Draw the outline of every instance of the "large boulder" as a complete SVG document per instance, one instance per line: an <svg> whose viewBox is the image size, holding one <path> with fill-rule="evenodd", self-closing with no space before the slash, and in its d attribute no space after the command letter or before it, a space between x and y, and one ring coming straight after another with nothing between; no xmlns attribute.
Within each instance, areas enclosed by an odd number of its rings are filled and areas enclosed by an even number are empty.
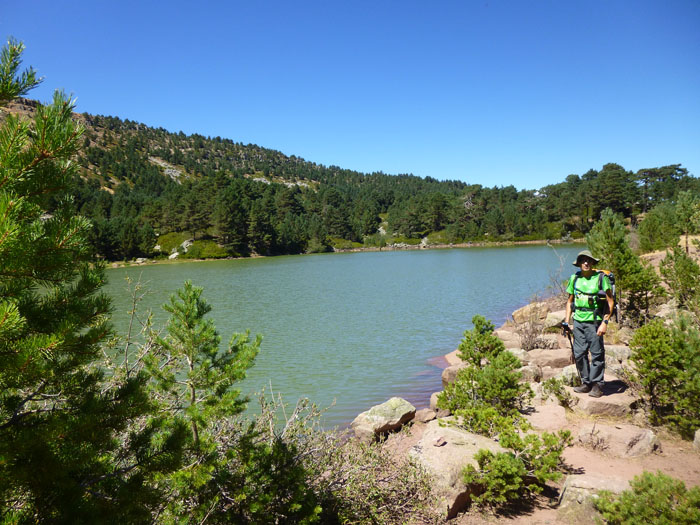
<svg viewBox="0 0 700 525"><path fill-rule="evenodd" d="M597 423L583 425L578 435L578 441L583 445L611 456L624 458L641 456L649 454L658 449L660 445L658 438L653 431L635 426L622 424L613 426Z"/></svg>
<svg viewBox="0 0 700 525"><path fill-rule="evenodd" d="M439 409L437 405L438 399L438 395L442 392L436 392L431 395L430 400L430 409L436 412L437 418L443 418L451 415L450 410L446 409Z"/></svg>
<svg viewBox="0 0 700 525"><path fill-rule="evenodd" d="M468 366L465 362L460 364L450 366L443 370L442 375L442 384L443 388L450 384L454 382L459 371Z"/></svg>
<svg viewBox="0 0 700 525"><path fill-rule="evenodd" d="M520 382L534 383L538 383L542 381L542 376L543 376L541 367L534 365L525 365L518 370L521 374Z"/></svg>
<svg viewBox="0 0 700 525"><path fill-rule="evenodd" d="M518 334L514 332L508 330L498 329L492 333L499 338L504 344L506 348L520 348L520 338Z"/></svg>
<svg viewBox="0 0 700 525"><path fill-rule="evenodd" d="M542 367L549 366L553 368L561 369L571 364L571 349L553 349L551 350L539 349L528 351L530 362L536 364Z"/></svg>
<svg viewBox="0 0 700 525"><path fill-rule="evenodd" d="M367 442L373 441L383 434L396 430L414 418L416 411L415 407L407 401L398 397L394 397L384 403L377 405L366 411L358 415L352 423L351 426L357 438Z"/></svg>
<svg viewBox="0 0 700 525"><path fill-rule="evenodd" d="M606 359L606 363L611 362L624 363L629 359L630 355L630 350L629 346L625 345L616 345L606 344L605 347Z"/></svg>
<svg viewBox="0 0 700 525"><path fill-rule="evenodd" d="M571 364L563 368L559 374L556 377L562 381L564 385L573 387L581 384L580 376L577 369L575 364Z"/></svg>
<svg viewBox="0 0 700 525"><path fill-rule="evenodd" d="M560 492L559 507L557 512L559 520L564 523L595 523L597 514L593 501L598 497L597 493L603 490L609 491L615 494L619 494L625 490L629 489L629 482L623 479L606 476L599 476L588 474L581 475L568 475Z"/></svg>
<svg viewBox="0 0 700 525"><path fill-rule="evenodd" d="M542 302L537 302L535 303L531 303L513 312L512 316L515 323L520 324L528 322L540 322L544 321L549 313L549 309L546 303Z"/></svg>
<svg viewBox="0 0 700 525"><path fill-rule="evenodd" d="M520 348L510 348L506 350L508 351L517 357L520 361L522 365L526 365L530 363L529 353L524 350Z"/></svg>
<svg viewBox="0 0 700 525"><path fill-rule="evenodd" d="M478 469L478 465L473 456L481 449L486 449L495 453L507 451L491 439L464 431L449 425L452 417L445 420L435 420L427 423L421 440L409 451L410 455L430 473L435 481L435 489L448 519L455 516L468 505L472 491L464 482L462 478L462 471L469 464ZM446 420L448 424L440 423Z"/></svg>
<svg viewBox="0 0 700 525"><path fill-rule="evenodd" d="M459 356L458 357L459 349L457 349L449 353L444 356L446 361L447 361L448 366L452 366L462 364L463 362Z"/></svg>
<svg viewBox="0 0 700 525"><path fill-rule="evenodd" d="M565 310L561 310L557 311L548 313L544 322L544 330L560 327L562 323L565 318L566 312Z"/></svg>

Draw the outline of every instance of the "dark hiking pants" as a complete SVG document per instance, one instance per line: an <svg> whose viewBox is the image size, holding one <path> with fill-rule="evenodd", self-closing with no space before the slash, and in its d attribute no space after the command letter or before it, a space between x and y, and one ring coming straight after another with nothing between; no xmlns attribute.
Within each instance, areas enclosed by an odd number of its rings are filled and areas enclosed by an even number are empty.
<svg viewBox="0 0 700 525"><path fill-rule="evenodd" d="M597 383L602 385L604 381L605 359L605 353L603 337L597 335L597 328L601 322L586 322L574 321L574 328L573 332L574 340L574 355L577 367L583 383L592 385ZM591 357L589 362L588 351Z"/></svg>

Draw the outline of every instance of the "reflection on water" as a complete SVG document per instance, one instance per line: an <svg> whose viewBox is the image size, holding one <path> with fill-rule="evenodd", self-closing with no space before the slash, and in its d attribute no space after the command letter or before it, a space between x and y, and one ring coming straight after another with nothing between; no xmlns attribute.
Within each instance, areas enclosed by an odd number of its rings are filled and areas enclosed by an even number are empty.
<svg viewBox="0 0 700 525"><path fill-rule="evenodd" d="M441 389L440 374L445 363L441 356L455 349L474 314L480 313L500 326L512 311L546 289L554 275L562 271L561 279L568 277L578 246L557 247L556 252L544 246L330 254L155 265L109 270L107 292L114 298L113 322L121 334L126 332L130 299L126 291L125 276L147 282L150 291L141 306L153 309L156 324L163 325L167 317L160 307L186 279L204 288L204 296L213 307L211 316L225 344L234 332L250 331L264 335L261 352L240 389L250 394L270 386L292 405L300 397L307 397L323 408L336 401L323 420L327 427L349 424L358 413L397 394L419 407L426 407L431 393Z"/></svg>

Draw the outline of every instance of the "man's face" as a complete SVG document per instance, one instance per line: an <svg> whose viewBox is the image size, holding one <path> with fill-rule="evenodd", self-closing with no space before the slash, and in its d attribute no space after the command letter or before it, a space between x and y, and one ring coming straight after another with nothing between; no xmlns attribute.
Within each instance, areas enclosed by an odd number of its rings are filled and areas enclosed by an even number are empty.
<svg viewBox="0 0 700 525"><path fill-rule="evenodd" d="M581 260L581 264L580 266L583 271L591 270L593 267L594 262L593 260L589 258L584 256Z"/></svg>

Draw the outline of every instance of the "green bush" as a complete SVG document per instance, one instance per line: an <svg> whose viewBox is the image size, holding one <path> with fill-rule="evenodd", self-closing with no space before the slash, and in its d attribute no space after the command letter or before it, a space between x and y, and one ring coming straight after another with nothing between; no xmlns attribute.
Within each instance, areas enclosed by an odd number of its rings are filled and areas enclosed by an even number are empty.
<svg viewBox="0 0 700 525"><path fill-rule="evenodd" d="M677 246L673 248L672 252L668 252L660 267L661 274L665 283L669 286L672 295L676 300L679 307L697 311L700 300L700 266L679 247Z"/></svg>
<svg viewBox="0 0 700 525"><path fill-rule="evenodd" d="M168 254L172 253L173 250L178 248L184 241L192 237L188 233L178 232L173 232L162 235L160 235L157 240L157 244L161 246L161 252Z"/></svg>
<svg viewBox="0 0 700 525"><path fill-rule="evenodd" d="M417 245L421 243L421 238L412 238L399 235L392 238L391 237L390 244L398 244Z"/></svg>
<svg viewBox="0 0 700 525"><path fill-rule="evenodd" d="M473 501L478 505L500 506L514 500L540 493L545 483L549 481L556 481L561 478L561 455L565 447L570 446L572 439L569 431L561 431L555 434L545 432L540 436L536 434L521 435L513 429L502 433L499 440L503 447L511 449L513 452L495 453L481 449L475 457L479 466L478 470L469 464L463 471L463 479L465 483L476 487L478 495L473 497Z"/></svg>
<svg viewBox="0 0 700 525"><path fill-rule="evenodd" d="M678 245L680 238L680 232L677 222L677 218L674 205L669 202L663 202L649 211L639 225L638 230L640 244L640 248L643 253L664 249Z"/></svg>
<svg viewBox="0 0 700 525"><path fill-rule="evenodd" d="M229 257L230 254L222 247L218 245L215 241L209 240L199 240L194 242L187 252L181 255L181 258L186 259L216 259Z"/></svg>
<svg viewBox="0 0 700 525"><path fill-rule="evenodd" d="M685 317L679 317L671 328L666 327L660 319L647 324L637 331L630 343L631 353L630 359L635 366L635 371L628 374L631 384L648 406L652 423L670 425L689 439L700 425L700 330Z"/></svg>
<svg viewBox="0 0 700 525"><path fill-rule="evenodd" d="M356 242L336 237L332 237L330 240L331 246L335 249L340 250L344 250L361 248L364 244Z"/></svg>
<svg viewBox="0 0 700 525"><path fill-rule="evenodd" d="M616 496L606 491L600 493L600 498L596 500L594 504L607 523L614 525L651 524L690 525L700 523L700 487L694 487L688 490L683 482L659 472L655 474L645 472L630 483L631 488Z"/></svg>

